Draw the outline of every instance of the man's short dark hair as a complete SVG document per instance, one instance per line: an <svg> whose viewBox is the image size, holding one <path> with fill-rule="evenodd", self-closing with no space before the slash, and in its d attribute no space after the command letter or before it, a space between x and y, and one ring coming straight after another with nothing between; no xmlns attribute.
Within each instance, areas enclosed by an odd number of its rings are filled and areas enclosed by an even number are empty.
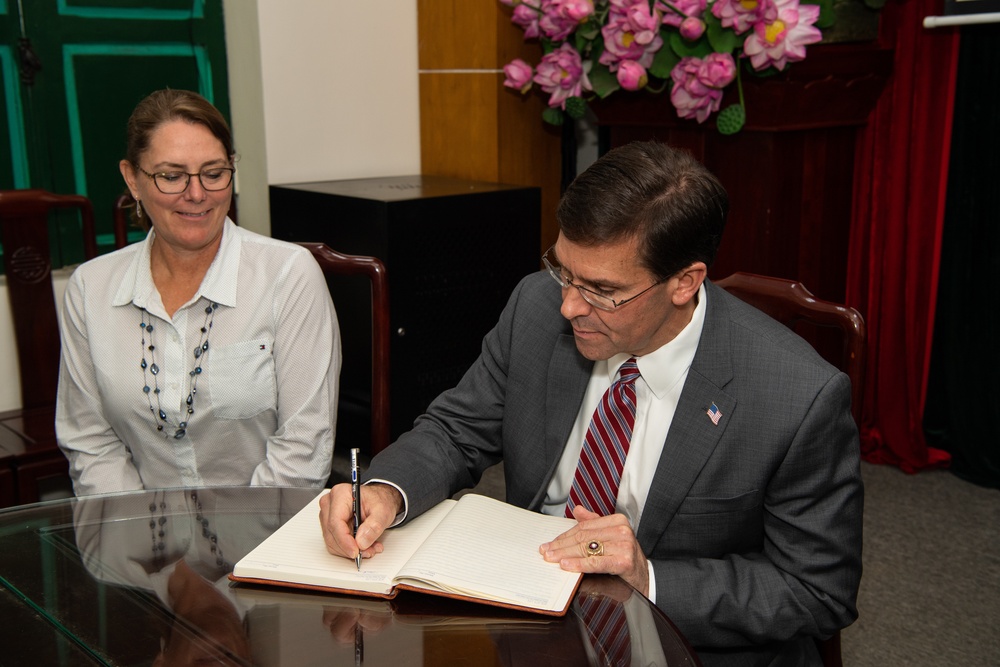
<svg viewBox="0 0 1000 667"><path fill-rule="evenodd" d="M556 217L562 233L571 242L587 246L618 242L634 237L639 240L640 263L659 279L666 279L697 260L710 266L715 257L728 214L728 195L714 175L688 153L657 142L635 142L609 151L572 182L561 199Z"/></svg>

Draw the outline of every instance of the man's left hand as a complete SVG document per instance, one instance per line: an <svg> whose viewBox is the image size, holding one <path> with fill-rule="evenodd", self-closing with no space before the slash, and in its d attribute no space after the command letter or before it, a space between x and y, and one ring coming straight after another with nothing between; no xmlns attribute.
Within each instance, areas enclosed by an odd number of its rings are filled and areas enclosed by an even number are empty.
<svg viewBox="0 0 1000 667"><path fill-rule="evenodd" d="M644 595L648 595L648 568L646 559L625 516L621 514L602 516L592 512L581 506L576 506L572 512L578 524L552 541L541 545L538 549L546 561L558 563L563 570L574 572L617 574ZM590 555L587 546L595 542L603 552L599 555Z"/></svg>

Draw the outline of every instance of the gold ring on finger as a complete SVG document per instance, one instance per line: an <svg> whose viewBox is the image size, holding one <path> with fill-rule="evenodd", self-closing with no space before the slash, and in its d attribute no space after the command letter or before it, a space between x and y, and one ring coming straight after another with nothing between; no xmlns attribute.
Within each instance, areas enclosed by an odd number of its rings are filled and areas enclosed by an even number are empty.
<svg viewBox="0 0 1000 667"><path fill-rule="evenodd" d="M601 556L604 552L604 546L602 542L597 540L592 540L585 545L586 557Z"/></svg>

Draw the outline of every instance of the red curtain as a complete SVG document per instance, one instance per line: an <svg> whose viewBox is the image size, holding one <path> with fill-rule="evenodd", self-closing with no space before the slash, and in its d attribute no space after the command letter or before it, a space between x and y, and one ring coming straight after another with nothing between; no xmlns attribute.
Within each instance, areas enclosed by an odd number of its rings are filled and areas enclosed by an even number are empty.
<svg viewBox="0 0 1000 667"><path fill-rule="evenodd" d="M948 465L949 453L928 446L923 435L922 418L926 396L935 308L959 40L958 28L923 29L922 18L941 13L941 0L890 0L881 12L880 40L895 49L893 74L858 141L848 267L847 301L863 312L868 327L869 347L862 429L862 455L866 461L896 465L909 473L930 466Z"/></svg>

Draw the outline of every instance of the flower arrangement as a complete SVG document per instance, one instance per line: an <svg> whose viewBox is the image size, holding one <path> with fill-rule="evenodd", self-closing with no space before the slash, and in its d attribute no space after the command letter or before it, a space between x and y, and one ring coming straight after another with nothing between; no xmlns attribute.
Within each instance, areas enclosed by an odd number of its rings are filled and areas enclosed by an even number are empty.
<svg viewBox="0 0 1000 667"><path fill-rule="evenodd" d="M512 22L524 30L525 39L540 39L544 54L535 68L520 58L504 66L505 85L526 94L535 84L550 97L543 118L553 124L562 125L566 115L575 119L583 117L589 99L604 98L618 90L663 92L669 87L670 99L680 118L692 118L701 123L717 112L716 125L722 134L736 134L745 123L741 68L759 75L772 74L806 57L806 46L821 41L820 27L832 25L832 0L709 0L498 0L513 9ZM718 112L724 90L735 82L740 102Z"/></svg>

